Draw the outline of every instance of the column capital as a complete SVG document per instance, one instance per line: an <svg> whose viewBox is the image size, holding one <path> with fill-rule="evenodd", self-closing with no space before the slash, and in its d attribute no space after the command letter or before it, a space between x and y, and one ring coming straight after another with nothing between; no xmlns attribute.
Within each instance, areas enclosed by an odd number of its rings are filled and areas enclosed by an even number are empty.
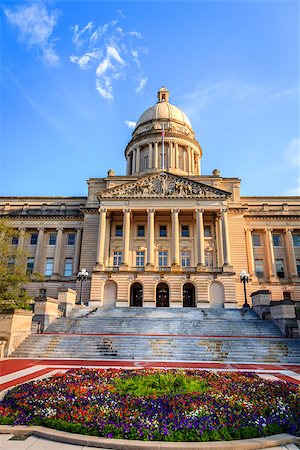
<svg viewBox="0 0 300 450"><path fill-rule="evenodd" d="M75 230L77 232L84 230L83 229L83 227L76 227Z"/></svg>
<svg viewBox="0 0 300 450"><path fill-rule="evenodd" d="M64 229L63 227L58 227L56 228L57 232L62 231L63 233Z"/></svg>
<svg viewBox="0 0 300 450"><path fill-rule="evenodd" d="M264 234L265 233L272 232L273 230L273 228L267 227L263 229Z"/></svg>
<svg viewBox="0 0 300 450"><path fill-rule="evenodd" d="M253 230L253 228L251 227L245 227L245 231L248 232L252 232Z"/></svg>
<svg viewBox="0 0 300 450"><path fill-rule="evenodd" d="M45 228L43 227L37 227L37 229L40 233L40 231L43 232L45 231Z"/></svg>
<svg viewBox="0 0 300 450"><path fill-rule="evenodd" d="M107 212L107 208L99 207L98 211L100 212L98 213L106 213Z"/></svg>
<svg viewBox="0 0 300 450"><path fill-rule="evenodd" d="M294 230L294 228L288 227L286 227L283 231L286 233L292 233Z"/></svg>
<svg viewBox="0 0 300 450"><path fill-rule="evenodd" d="M131 209L129 208L125 208L121 211L123 211L123 213L130 213L131 211Z"/></svg>
<svg viewBox="0 0 300 450"><path fill-rule="evenodd" d="M195 210L196 214L204 213L204 209L202 208L196 208Z"/></svg>
<svg viewBox="0 0 300 450"><path fill-rule="evenodd" d="M153 208L148 208L147 211L147 213L155 213L155 209Z"/></svg>
<svg viewBox="0 0 300 450"><path fill-rule="evenodd" d="M173 209L171 209L171 213L174 214L178 214L181 210L177 208Z"/></svg>
<svg viewBox="0 0 300 450"><path fill-rule="evenodd" d="M20 234L23 233L25 233L26 232L26 228L24 227L19 227L18 230Z"/></svg>

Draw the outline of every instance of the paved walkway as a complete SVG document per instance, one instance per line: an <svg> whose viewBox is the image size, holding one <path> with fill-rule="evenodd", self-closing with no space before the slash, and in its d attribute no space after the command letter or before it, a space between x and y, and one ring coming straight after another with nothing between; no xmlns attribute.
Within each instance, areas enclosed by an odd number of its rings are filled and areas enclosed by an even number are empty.
<svg viewBox="0 0 300 450"><path fill-rule="evenodd" d="M95 447L90 447L78 445L68 444L50 441L32 436L27 437L25 440L14 440L15 436L11 435L0 435L0 450L95 450ZM288 445L269 448L267 450L300 450L295 444L286 444ZM104 448L101 450L110 450Z"/></svg>

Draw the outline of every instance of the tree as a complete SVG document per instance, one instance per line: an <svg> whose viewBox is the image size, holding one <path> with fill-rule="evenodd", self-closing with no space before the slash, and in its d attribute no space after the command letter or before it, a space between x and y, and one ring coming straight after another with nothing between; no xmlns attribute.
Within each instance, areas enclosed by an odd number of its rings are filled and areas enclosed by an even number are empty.
<svg viewBox="0 0 300 450"><path fill-rule="evenodd" d="M29 309L30 298L23 286L30 282L30 275L26 270L26 261L27 257L24 251L19 249L17 245L12 245L12 240L19 237L19 231L11 227L5 219L1 219L0 222L0 310L14 309L18 308Z"/></svg>

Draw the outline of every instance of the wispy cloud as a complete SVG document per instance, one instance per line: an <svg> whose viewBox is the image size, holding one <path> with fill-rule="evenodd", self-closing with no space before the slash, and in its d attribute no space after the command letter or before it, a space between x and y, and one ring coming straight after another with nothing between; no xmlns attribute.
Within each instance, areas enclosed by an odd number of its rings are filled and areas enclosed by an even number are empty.
<svg viewBox="0 0 300 450"><path fill-rule="evenodd" d="M89 22L82 28L77 24L72 27L73 35L72 40L77 50L81 49L81 55L70 55L70 61L76 64L82 69L88 69L92 68L95 72L95 83L98 94L106 100L111 102L114 98L114 81L129 76L137 82L135 92L140 93L146 84L147 78L144 74L140 60L140 53L146 53L145 48L140 49L136 44L136 40L144 38L139 31L127 31L120 25L120 21L126 19L122 12L118 11L118 17L105 24L97 25L92 21Z"/></svg>
<svg viewBox="0 0 300 450"><path fill-rule="evenodd" d="M48 12L46 8L43 4L35 3L36 4L22 5L18 6L15 10L4 8L4 12L9 22L17 28L19 32L19 38L30 47L36 47L41 52L43 60L52 65L56 65L59 63L60 59L55 49L55 42L52 36L53 31L57 23L59 12L58 10L53 10Z"/></svg>
<svg viewBox="0 0 300 450"><path fill-rule="evenodd" d="M127 120L126 119L125 124L130 128L135 128L136 124L136 122Z"/></svg>
<svg viewBox="0 0 300 450"><path fill-rule="evenodd" d="M251 112L256 112L259 110L268 110L275 101L292 98L299 96L299 86L294 86L282 89L275 86L270 86L258 85L254 83L238 79L232 76L228 76L218 80L207 80L197 85L193 91L183 95L180 98L185 111L192 116L206 109L211 105L221 102L223 103L227 101L243 102L247 106L247 110Z"/></svg>

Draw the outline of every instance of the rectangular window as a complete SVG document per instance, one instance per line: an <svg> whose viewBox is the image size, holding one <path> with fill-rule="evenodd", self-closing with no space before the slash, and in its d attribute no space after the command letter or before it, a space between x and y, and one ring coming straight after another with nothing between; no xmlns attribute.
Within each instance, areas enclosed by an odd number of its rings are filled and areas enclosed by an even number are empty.
<svg viewBox="0 0 300 450"><path fill-rule="evenodd" d="M159 267L167 267L168 263L168 252L166 251L160 251L159 254Z"/></svg>
<svg viewBox="0 0 300 450"><path fill-rule="evenodd" d="M145 226L143 225L138 225L137 230L137 236L140 237L144 237L145 235Z"/></svg>
<svg viewBox="0 0 300 450"><path fill-rule="evenodd" d="M17 246L18 244L19 238L15 236L13 236L12 239L12 245L13 245Z"/></svg>
<svg viewBox="0 0 300 450"><path fill-rule="evenodd" d="M26 267L27 273L31 274L33 273L34 265L34 257L28 257L27 260L27 269Z"/></svg>
<svg viewBox="0 0 300 450"><path fill-rule="evenodd" d="M212 236L211 231L211 226L207 225L209 226L204 226L204 237L210 237Z"/></svg>
<svg viewBox="0 0 300 450"><path fill-rule="evenodd" d="M282 246L281 235L279 234L272 234L273 242L273 246L276 247L280 247Z"/></svg>
<svg viewBox="0 0 300 450"><path fill-rule="evenodd" d="M182 225L181 230L181 236L184 237L189 237L189 226L187 225Z"/></svg>
<svg viewBox="0 0 300 450"><path fill-rule="evenodd" d="M121 225L116 225L115 234L116 237L122 237L123 235L123 226Z"/></svg>
<svg viewBox="0 0 300 450"><path fill-rule="evenodd" d="M32 233L31 236L30 241L30 245L37 245L38 235L37 233Z"/></svg>
<svg viewBox="0 0 300 450"><path fill-rule="evenodd" d="M75 235L76 237L75 233L70 233L69 232L68 237L67 245L73 245L71 246L75 245Z"/></svg>
<svg viewBox="0 0 300 450"><path fill-rule="evenodd" d="M73 270L73 258L66 258L65 261L64 272L64 276L72 276Z"/></svg>
<svg viewBox="0 0 300 450"><path fill-rule="evenodd" d="M213 266L213 255L211 251L206 251L205 254L205 264L208 268L212 268Z"/></svg>
<svg viewBox="0 0 300 450"><path fill-rule="evenodd" d="M281 259L276 259L275 263L276 265L276 270L278 278L285 278L284 265L284 261Z"/></svg>
<svg viewBox="0 0 300 450"><path fill-rule="evenodd" d="M261 235L259 234L252 234L252 239L254 248L255 247L260 247L261 245Z"/></svg>
<svg viewBox="0 0 300 450"><path fill-rule="evenodd" d="M120 266L122 263L122 251L114 251L113 260L113 266Z"/></svg>
<svg viewBox="0 0 300 450"><path fill-rule="evenodd" d="M159 232L159 236L162 237L167 237L167 226L165 225L160 225Z"/></svg>
<svg viewBox="0 0 300 450"><path fill-rule="evenodd" d="M47 257L46 260L45 272L45 276L51 276L53 273L54 258L50 257Z"/></svg>
<svg viewBox="0 0 300 450"><path fill-rule="evenodd" d="M264 278L264 271L263 260L261 259L255 259L255 272L257 277L260 278Z"/></svg>
<svg viewBox="0 0 300 450"><path fill-rule="evenodd" d="M190 267L190 252L188 251L182 251L181 254L181 263L182 267Z"/></svg>
<svg viewBox="0 0 300 450"><path fill-rule="evenodd" d="M299 278L300 276L300 259L297 259L296 262L297 270L297 274Z"/></svg>
<svg viewBox="0 0 300 450"><path fill-rule="evenodd" d="M300 247L300 234L293 234L293 241L294 247Z"/></svg>
<svg viewBox="0 0 300 450"><path fill-rule="evenodd" d="M56 240L57 234L55 233L51 233L49 236L49 245L56 245Z"/></svg>
<svg viewBox="0 0 300 450"><path fill-rule="evenodd" d="M137 251L136 254L136 267L144 267L145 263L145 252L143 251Z"/></svg>

